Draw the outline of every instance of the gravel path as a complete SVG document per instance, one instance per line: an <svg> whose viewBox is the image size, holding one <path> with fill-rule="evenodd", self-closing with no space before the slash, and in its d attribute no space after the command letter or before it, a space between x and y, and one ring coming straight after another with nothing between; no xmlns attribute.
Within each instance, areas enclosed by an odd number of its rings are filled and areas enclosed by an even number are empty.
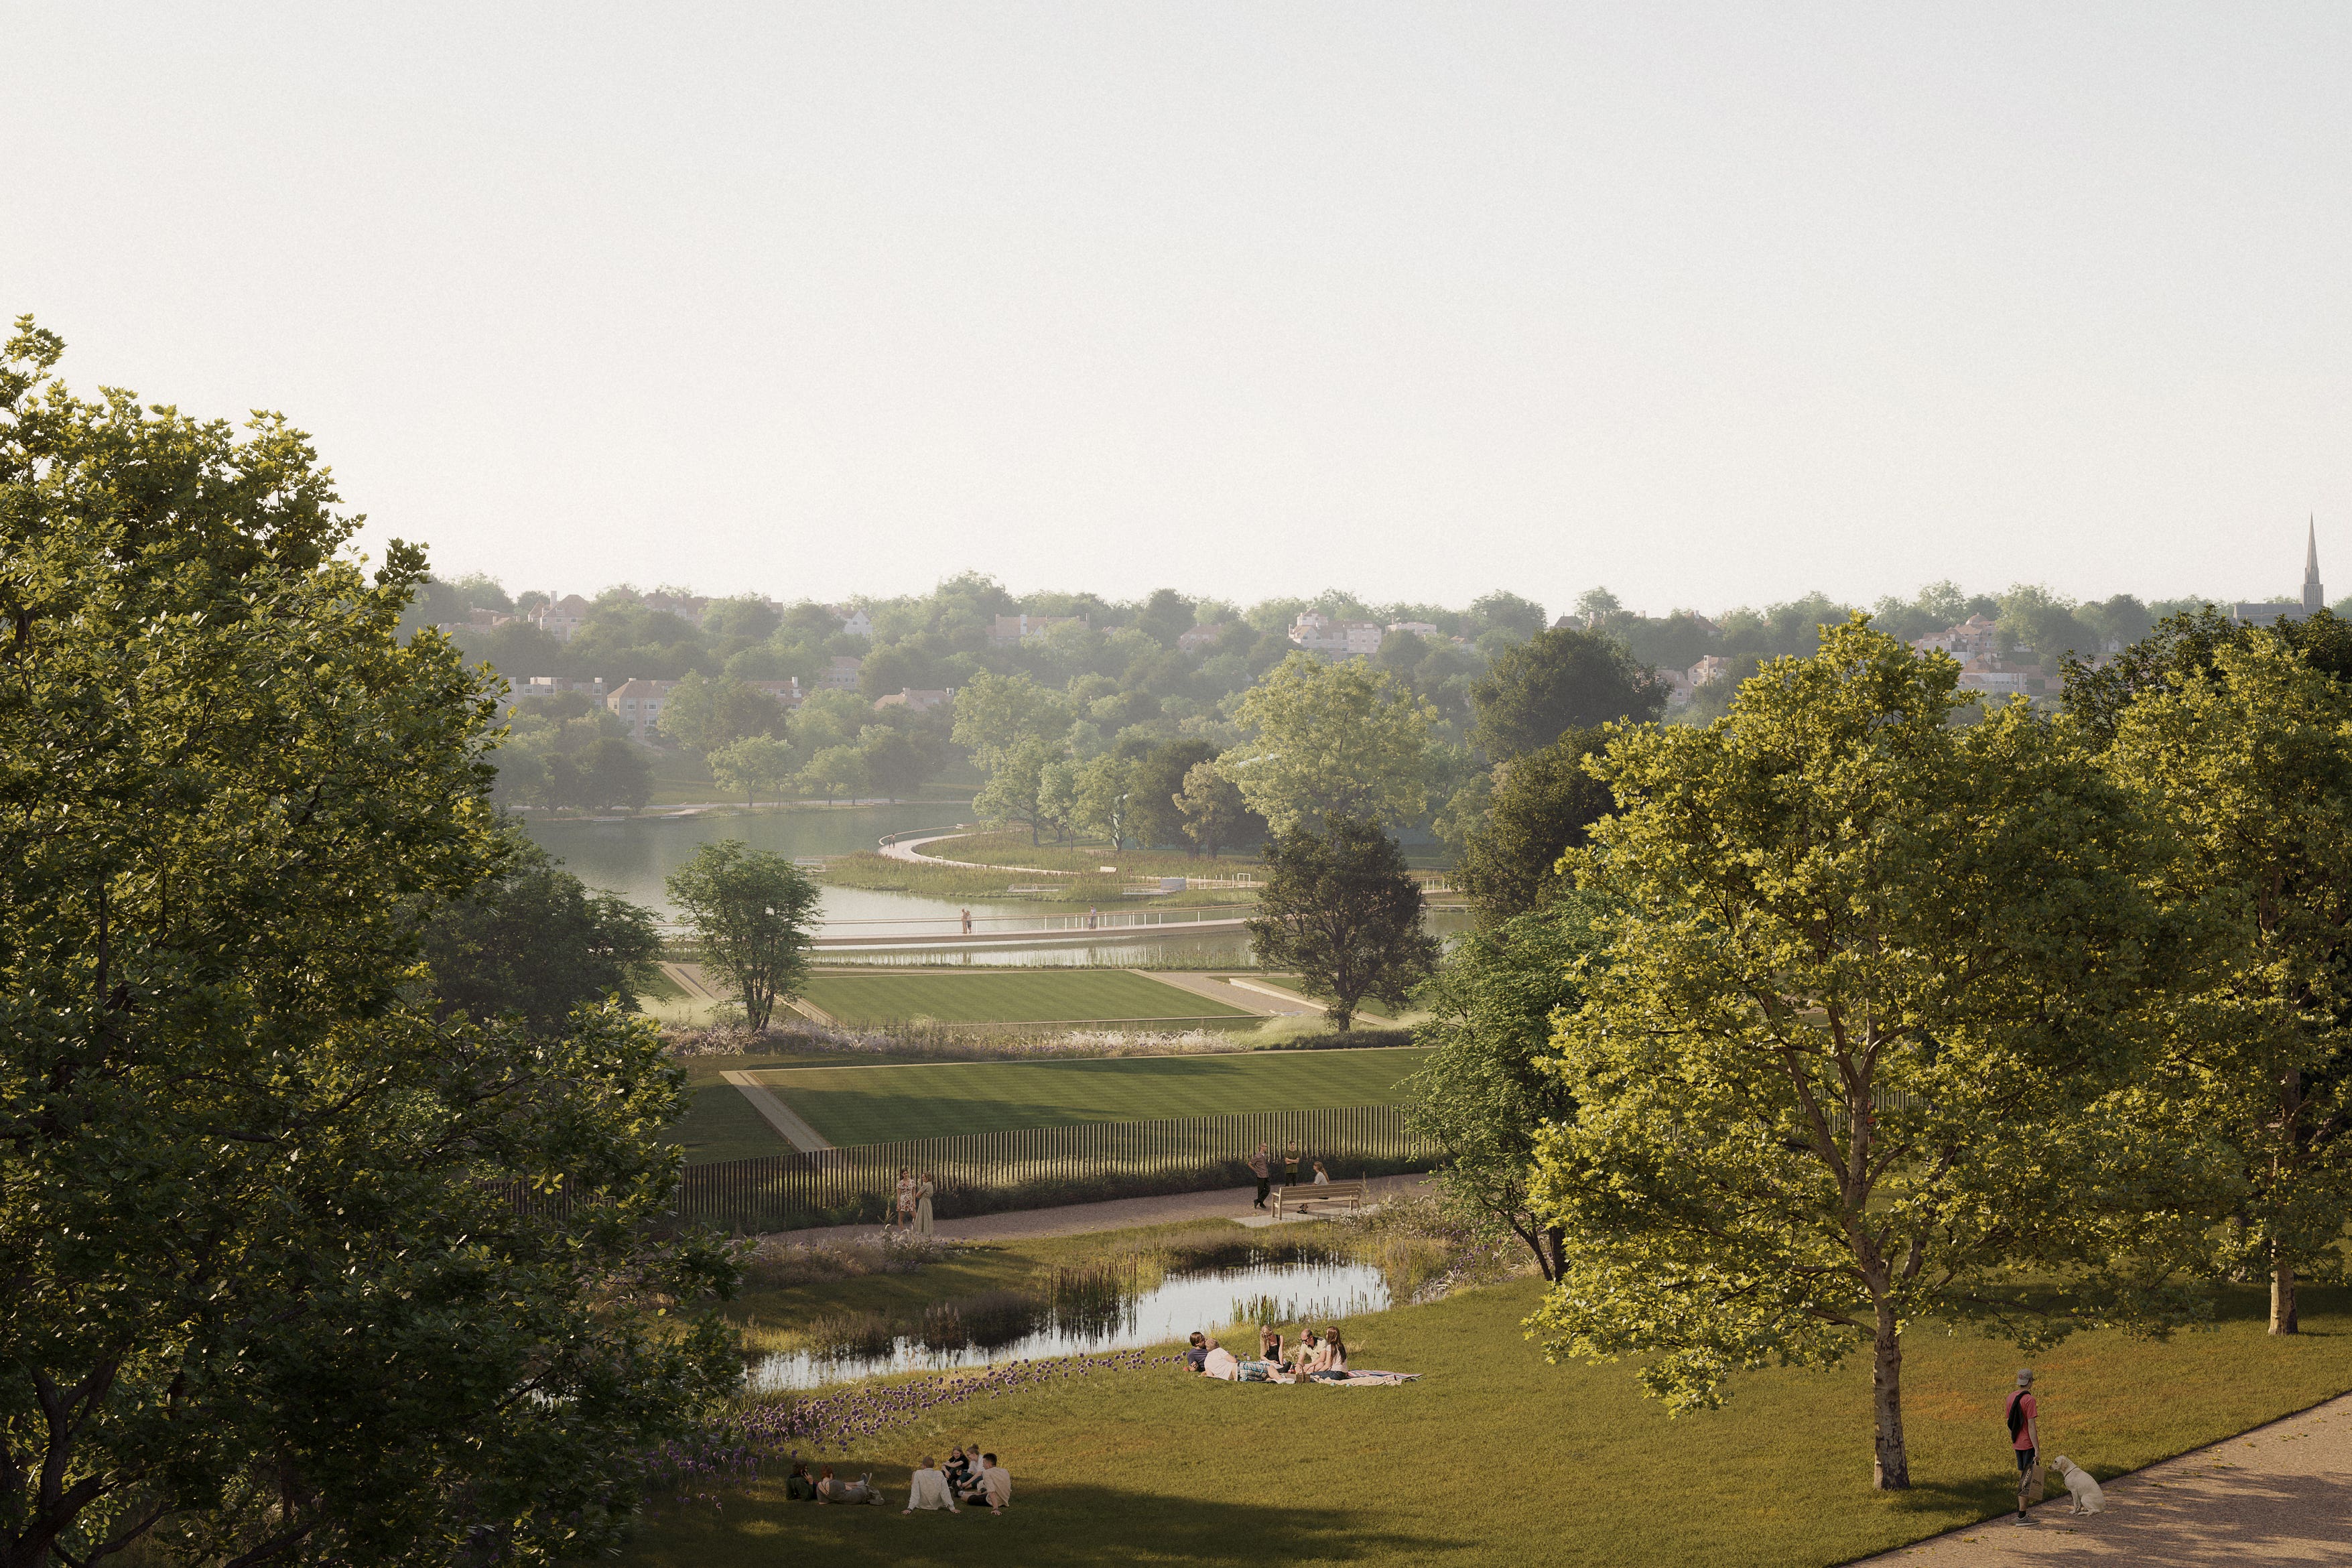
<svg viewBox="0 0 2352 1568"><path fill-rule="evenodd" d="M935 1226L939 1236L954 1239L982 1241L1012 1240L1074 1235L1210 1219L1232 1219L1253 1227L1271 1223L1265 1214L1254 1208L1254 1186L1219 1191L1110 1201L940 1221ZM810 1228L774 1234L789 1242L873 1236L884 1227L861 1226ZM1374 1200L1413 1191L1433 1179L1423 1174L1373 1178L1368 1184L1368 1195ZM1295 1215L1281 1223L1299 1223Z"/></svg>
<svg viewBox="0 0 2352 1568"><path fill-rule="evenodd" d="M1903 1564L1906 1568L2004 1568L2047 1563L2095 1564L2135 1568L2216 1568L2252 1563L2352 1563L2352 1394L2246 1433L2103 1484L2107 1511L2089 1517L2074 1515L2064 1490L2030 1512L2028 1525L2013 1525L2008 1516L1864 1560L1853 1566Z"/></svg>

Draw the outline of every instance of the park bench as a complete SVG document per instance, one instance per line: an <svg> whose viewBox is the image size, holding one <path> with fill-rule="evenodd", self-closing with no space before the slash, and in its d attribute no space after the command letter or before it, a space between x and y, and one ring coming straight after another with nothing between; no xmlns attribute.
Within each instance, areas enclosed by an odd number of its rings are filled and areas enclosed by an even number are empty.
<svg viewBox="0 0 2352 1568"><path fill-rule="evenodd" d="M1360 1179L1317 1184L1304 1183L1283 1186L1274 1194L1273 1217L1279 1220L1286 1205L1304 1211L1308 1204L1345 1203L1351 1213L1358 1212L1366 1194L1366 1183Z"/></svg>

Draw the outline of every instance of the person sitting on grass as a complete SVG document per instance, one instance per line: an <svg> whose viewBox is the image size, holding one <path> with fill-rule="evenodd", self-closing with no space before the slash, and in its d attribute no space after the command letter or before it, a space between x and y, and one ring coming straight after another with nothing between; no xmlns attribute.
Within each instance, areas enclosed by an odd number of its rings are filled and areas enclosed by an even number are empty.
<svg viewBox="0 0 2352 1568"><path fill-rule="evenodd" d="M1347 1374L1347 1351L1339 1331L1335 1325L1324 1330L1322 1351L1318 1369L1309 1375L1318 1380L1343 1381Z"/></svg>
<svg viewBox="0 0 2352 1568"><path fill-rule="evenodd" d="M918 1510L944 1510L952 1513L960 1511L950 1491L946 1477L930 1456L925 1456L912 1477L908 1501L903 1512L909 1513Z"/></svg>
<svg viewBox="0 0 2352 1568"><path fill-rule="evenodd" d="M980 1473L981 1489L974 1497L975 1503L984 1498L993 1514L1001 1515L1011 1500L1012 1484L1009 1472L1001 1466L995 1453L982 1455L982 1468Z"/></svg>
<svg viewBox="0 0 2352 1568"><path fill-rule="evenodd" d="M815 1500L817 1495L814 1484L810 1479L805 1462L794 1461L786 1484L786 1496L788 1500L803 1501Z"/></svg>
<svg viewBox="0 0 2352 1568"><path fill-rule="evenodd" d="M961 1501L973 1484L972 1468L978 1455L968 1459L963 1447L960 1444L951 1447L948 1459L941 1468L951 1497Z"/></svg>
<svg viewBox="0 0 2352 1568"><path fill-rule="evenodd" d="M1324 1352L1318 1331L1308 1328L1302 1331L1297 1352L1296 1371L1302 1377L1310 1374L1320 1367Z"/></svg>
<svg viewBox="0 0 2352 1568"><path fill-rule="evenodd" d="M1197 1374L1202 1373L1212 1343L1202 1331L1194 1331L1189 1336L1189 1348L1183 1354L1182 1359L1188 1370Z"/></svg>

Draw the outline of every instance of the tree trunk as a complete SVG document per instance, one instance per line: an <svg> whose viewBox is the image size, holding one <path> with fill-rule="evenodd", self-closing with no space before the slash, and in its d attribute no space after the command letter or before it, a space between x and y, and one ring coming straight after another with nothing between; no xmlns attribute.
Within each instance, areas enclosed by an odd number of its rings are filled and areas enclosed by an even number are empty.
<svg viewBox="0 0 2352 1568"><path fill-rule="evenodd" d="M1874 1349L1873 1394L1874 1430L1874 1489L1907 1489L1910 1484L1901 1405L1900 1383L1902 1358L1895 1317L1891 1306L1882 1301L1878 1309Z"/></svg>
<svg viewBox="0 0 2352 1568"><path fill-rule="evenodd" d="M2292 1260L2283 1256L2277 1243L2273 1241L2269 1333L2275 1335L2298 1334L2297 1286L2295 1268Z"/></svg>

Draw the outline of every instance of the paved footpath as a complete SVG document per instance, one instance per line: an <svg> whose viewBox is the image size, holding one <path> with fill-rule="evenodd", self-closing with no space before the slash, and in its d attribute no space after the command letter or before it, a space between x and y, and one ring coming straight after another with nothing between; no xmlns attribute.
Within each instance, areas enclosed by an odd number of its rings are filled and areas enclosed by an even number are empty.
<svg viewBox="0 0 2352 1568"><path fill-rule="evenodd" d="M1985 1568L2061 1563L2138 1568L2224 1568L2238 1563L2352 1563L2352 1394L2276 1422L2103 1484L2107 1510L2096 1516L2074 1516L2062 1486L2020 1526L2003 1517L1862 1561L1853 1566L1900 1564L1907 1568Z"/></svg>
<svg viewBox="0 0 2352 1568"><path fill-rule="evenodd" d="M985 1241L1028 1239L1221 1218L1233 1220L1255 1228L1273 1223L1265 1212L1254 1209L1254 1186L1218 1191L1109 1201L940 1221L935 1227L938 1236L950 1239ZM797 1242L867 1237L880 1233L880 1226L820 1227L773 1233L780 1239ZM1416 1191L1433 1178L1412 1174L1371 1179L1367 1187L1368 1199L1375 1200ZM1280 1223L1297 1223L1302 1216L1292 1215Z"/></svg>

